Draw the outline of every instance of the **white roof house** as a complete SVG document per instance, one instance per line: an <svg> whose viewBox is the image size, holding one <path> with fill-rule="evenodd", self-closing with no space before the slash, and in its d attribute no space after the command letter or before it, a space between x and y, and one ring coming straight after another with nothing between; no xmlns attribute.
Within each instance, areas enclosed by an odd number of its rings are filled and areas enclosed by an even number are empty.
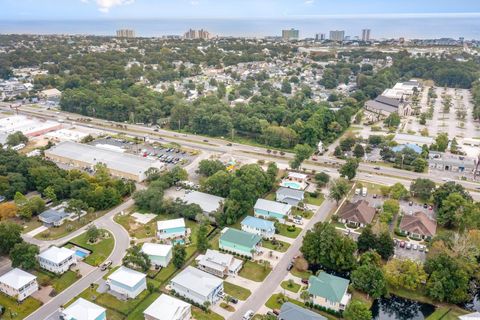
<svg viewBox="0 0 480 320"><path fill-rule="evenodd" d="M134 286L141 281L146 278L146 275L142 273L123 266L121 266L121 267L111 274L108 278L110 280L132 287Z"/></svg>
<svg viewBox="0 0 480 320"><path fill-rule="evenodd" d="M184 201L190 204L198 204L204 212L209 214L215 211L220 208L221 204L225 199L224 198L209 194L196 191L195 191L185 194Z"/></svg>
<svg viewBox="0 0 480 320"><path fill-rule="evenodd" d="M38 257L52 262L56 264L60 263L66 260L72 256L73 255L75 255L75 251L72 250L64 247L58 248L60 247L52 246L38 255Z"/></svg>
<svg viewBox="0 0 480 320"><path fill-rule="evenodd" d="M19 289L23 287L32 281L36 279L36 276L22 270L18 268L15 268L0 277L0 283L4 284L10 287L18 290Z"/></svg>
<svg viewBox="0 0 480 320"><path fill-rule="evenodd" d="M177 293L182 296L192 300L197 303L202 304L207 301L214 303L220 299L219 295L223 290L223 280L206 272L200 270L191 266L188 266L171 280L170 284L172 289Z"/></svg>
<svg viewBox="0 0 480 320"><path fill-rule="evenodd" d="M206 254L197 256L196 260L199 268L207 272L211 273L220 277L226 276L230 274L236 274L242 266L243 261L235 258L230 254L220 252L216 250L207 249Z"/></svg>
<svg viewBox="0 0 480 320"><path fill-rule="evenodd" d="M60 96L61 95L61 91L55 88L51 88L53 89L48 89L41 91L41 94L47 98L56 97Z"/></svg>
<svg viewBox="0 0 480 320"><path fill-rule="evenodd" d="M80 298L73 303L62 311L63 318L66 320L89 320L104 319L107 317L100 317L106 313L106 309L91 302L82 298Z"/></svg>
<svg viewBox="0 0 480 320"><path fill-rule="evenodd" d="M262 210L270 212L273 212L285 215L289 215L288 214L292 208L292 206L288 204L278 202L259 198L256 202L254 206L255 211L256 210Z"/></svg>
<svg viewBox="0 0 480 320"><path fill-rule="evenodd" d="M307 179L308 176L305 174L300 173L296 172L289 172L288 175L289 178L294 178L299 180L303 180Z"/></svg>
<svg viewBox="0 0 480 320"><path fill-rule="evenodd" d="M142 246L142 252L146 253L147 255L160 256L165 256L169 254L172 249L172 245L163 244L151 243L144 243Z"/></svg>
<svg viewBox="0 0 480 320"><path fill-rule="evenodd" d="M185 227L185 223L184 218L177 218L179 219L174 219L159 221L157 223L157 229L159 230L163 230L177 228Z"/></svg>
<svg viewBox="0 0 480 320"><path fill-rule="evenodd" d="M144 312L145 318L160 320L171 320L190 319L191 309L191 305L179 299L170 296L165 294L161 294Z"/></svg>

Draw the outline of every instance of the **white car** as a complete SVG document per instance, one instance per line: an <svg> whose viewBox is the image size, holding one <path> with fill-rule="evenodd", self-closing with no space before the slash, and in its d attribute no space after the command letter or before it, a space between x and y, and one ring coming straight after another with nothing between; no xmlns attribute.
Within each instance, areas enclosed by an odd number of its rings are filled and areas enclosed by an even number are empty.
<svg viewBox="0 0 480 320"><path fill-rule="evenodd" d="M254 317L254 312L252 310L248 310L244 315L242 319L244 320L248 320L252 319L253 315Z"/></svg>

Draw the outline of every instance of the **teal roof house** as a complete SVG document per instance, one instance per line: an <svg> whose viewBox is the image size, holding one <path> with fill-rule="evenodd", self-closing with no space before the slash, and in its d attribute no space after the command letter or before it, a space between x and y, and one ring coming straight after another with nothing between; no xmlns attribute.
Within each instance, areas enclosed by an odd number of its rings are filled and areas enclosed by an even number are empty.
<svg viewBox="0 0 480 320"><path fill-rule="evenodd" d="M321 272L318 276L310 276L308 291L312 297L313 302L318 305L337 311L344 310L351 298L351 294L346 293L349 285L349 280L329 274L325 272Z"/></svg>
<svg viewBox="0 0 480 320"><path fill-rule="evenodd" d="M260 244L262 239L259 235L253 234L243 231L231 228L224 228L221 233L219 241L219 248L228 252L232 252L240 255L249 257L253 258L253 253L259 251L258 248Z"/></svg>

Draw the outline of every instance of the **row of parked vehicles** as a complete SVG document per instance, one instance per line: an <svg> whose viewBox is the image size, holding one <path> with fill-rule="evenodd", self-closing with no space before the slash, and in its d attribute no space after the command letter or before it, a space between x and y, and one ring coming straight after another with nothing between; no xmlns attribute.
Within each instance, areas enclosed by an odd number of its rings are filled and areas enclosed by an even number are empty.
<svg viewBox="0 0 480 320"><path fill-rule="evenodd" d="M417 250L421 252L428 252L428 248L425 246L417 244L412 244L411 242L396 240L398 239L394 239L395 246L409 250Z"/></svg>

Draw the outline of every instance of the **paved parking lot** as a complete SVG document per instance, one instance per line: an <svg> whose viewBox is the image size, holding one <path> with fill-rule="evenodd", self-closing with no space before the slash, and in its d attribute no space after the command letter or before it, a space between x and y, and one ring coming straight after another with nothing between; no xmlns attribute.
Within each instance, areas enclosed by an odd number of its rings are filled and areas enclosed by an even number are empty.
<svg viewBox="0 0 480 320"><path fill-rule="evenodd" d="M192 154L179 148L168 148L165 146L155 146L147 144L137 144L124 140L107 137L96 140L90 143L93 145L103 144L118 147L124 149L127 153L134 154L153 159L157 159L166 164L172 166L178 164L186 165L191 162L195 158Z"/></svg>

